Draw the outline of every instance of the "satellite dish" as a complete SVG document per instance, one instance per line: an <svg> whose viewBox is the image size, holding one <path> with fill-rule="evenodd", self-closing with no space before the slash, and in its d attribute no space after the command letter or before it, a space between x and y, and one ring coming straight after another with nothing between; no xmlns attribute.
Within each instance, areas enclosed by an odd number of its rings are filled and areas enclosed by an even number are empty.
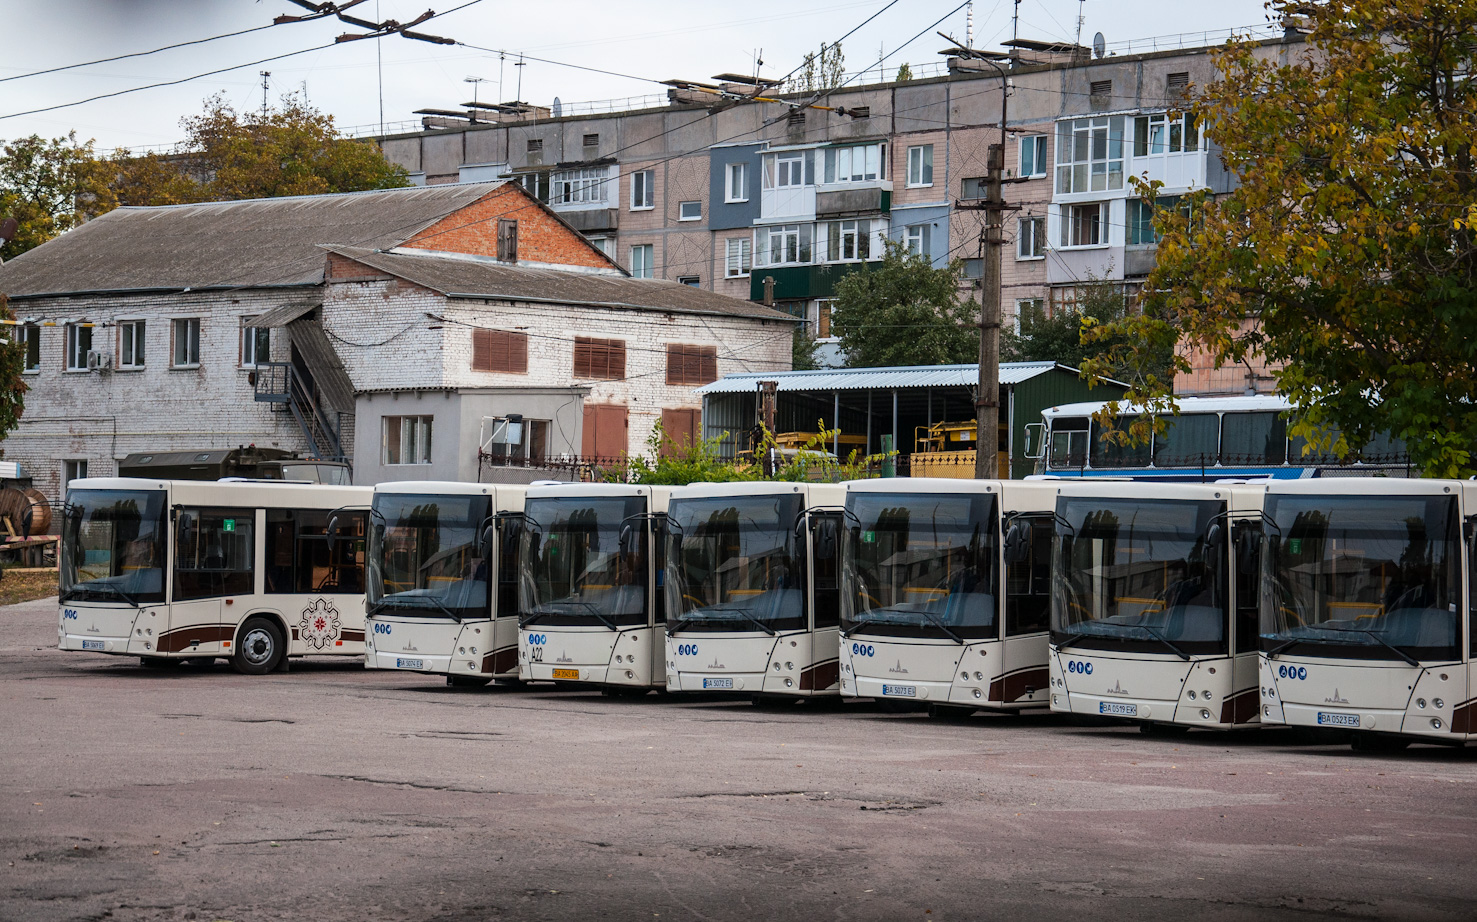
<svg viewBox="0 0 1477 922"><path fill-rule="evenodd" d="M18 221L12 217L7 217L0 221L0 246L2 246L15 237L18 231Z"/></svg>
<svg viewBox="0 0 1477 922"><path fill-rule="evenodd" d="M1104 57L1105 53L1105 38L1100 31L1094 34L1093 43L1093 49L1094 57L1100 59Z"/></svg>
<svg viewBox="0 0 1477 922"><path fill-rule="evenodd" d="M561 101L559 97L555 97L551 106L552 117L557 118L561 117L562 105Z"/></svg>

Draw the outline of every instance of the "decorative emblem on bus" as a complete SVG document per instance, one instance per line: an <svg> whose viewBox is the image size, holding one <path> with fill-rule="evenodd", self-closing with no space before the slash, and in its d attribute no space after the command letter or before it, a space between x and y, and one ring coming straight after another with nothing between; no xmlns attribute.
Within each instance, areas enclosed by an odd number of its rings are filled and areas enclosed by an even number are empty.
<svg viewBox="0 0 1477 922"><path fill-rule="evenodd" d="M1105 694L1126 696L1130 693L1121 688L1121 683L1117 680L1115 680L1115 684L1113 688L1105 690Z"/></svg>
<svg viewBox="0 0 1477 922"><path fill-rule="evenodd" d="M894 667L889 667L888 672L894 674L909 674L909 670L902 666L899 658Z"/></svg>
<svg viewBox="0 0 1477 922"><path fill-rule="evenodd" d="M1349 703L1348 700L1340 696L1338 689L1336 688L1333 693L1332 697L1325 698L1325 703L1346 705Z"/></svg>
<svg viewBox="0 0 1477 922"><path fill-rule="evenodd" d="M571 663L573 662L572 658L569 658L566 651L561 651L560 657L556 658L555 662L560 663Z"/></svg>
<svg viewBox="0 0 1477 922"><path fill-rule="evenodd" d="M402 652L419 652L418 648L411 642L407 642L402 648Z"/></svg>
<svg viewBox="0 0 1477 922"><path fill-rule="evenodd" d="M705 668L714 669L722 669L726 668L725 664L719 662L716 656L714 662Z"/></svg>
<svg viewBox="0 0 1477 922"><path fill-rule="evenodd" d="M312 601L303 611L298 625L299 635L305 643L319 650L332 647L335 641L339 640L341 635L339 613L331 601L322 597Z"/></svg>

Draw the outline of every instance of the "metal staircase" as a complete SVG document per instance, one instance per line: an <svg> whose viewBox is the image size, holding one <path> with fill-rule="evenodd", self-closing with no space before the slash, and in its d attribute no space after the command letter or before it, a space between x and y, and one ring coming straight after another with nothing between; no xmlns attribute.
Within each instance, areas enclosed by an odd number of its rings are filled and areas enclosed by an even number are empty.
<svg viewBox="0 0 1477 922"><path fill-rule="evenodd" d="M255 368L254 401L272 404L276 412L291 412L305 438L312 456L322 460L347 461L341 446L339 427L332 413L317 402L310 383L289 363L259 363Z"/></svg>

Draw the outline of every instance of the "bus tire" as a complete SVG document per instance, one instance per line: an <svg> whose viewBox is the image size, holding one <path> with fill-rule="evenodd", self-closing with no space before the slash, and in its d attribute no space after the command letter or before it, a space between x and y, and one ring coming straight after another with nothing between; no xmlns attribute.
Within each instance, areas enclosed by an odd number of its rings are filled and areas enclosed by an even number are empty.
<svg viewBox="0 0 1477 922"><path fill-rule="evenodd" d="M286 656L286 643L281 629L276 622L267 618L255 617L247 620L241 628L231 660L232 667L239 673L249 675L265 675L279 668Z"/></svg>
<svg viewBox="0 0 1477 922"><path fill-rule="evenodd" d="M468 676L449 674L447 676L447 685L451 687L479 688L487 686L492 680L489 676Z"/></svg>

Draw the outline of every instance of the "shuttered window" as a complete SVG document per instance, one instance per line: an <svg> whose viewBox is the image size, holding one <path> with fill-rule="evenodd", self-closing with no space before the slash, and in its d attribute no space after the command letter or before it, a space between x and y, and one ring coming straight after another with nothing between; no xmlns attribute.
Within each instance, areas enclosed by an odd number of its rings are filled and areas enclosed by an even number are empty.
<svg viewBox="0 0 1477 922"><path fill-rule="evenodd" d="M573 373L575 378L614 379L625 378L626 352L626 345L624 340L576 337L574 349L574 366Z"/></svg>
<svg viewBox="0 0 1477 922"><path fill-rule="evenodd" d="M684 344L667 344L667 371L666 380L668 385L702 385L718 380L716 347Z"/></svg>
<svg viewBox="0 0 1477 922"><path fill-rule="evenodd" d="M526 334L484 329L472 329L472 371L527 374L527 362L528 340Z"/></svg>
<svg viewBox="0 0 1477 922"><path fill-rule="evenodd" d="M661 418L665 438L659 449L659 454L663 457L683 454L695 446L701 439L701 410L694 408L679 408L673 409L663 408Z"/></svg>

